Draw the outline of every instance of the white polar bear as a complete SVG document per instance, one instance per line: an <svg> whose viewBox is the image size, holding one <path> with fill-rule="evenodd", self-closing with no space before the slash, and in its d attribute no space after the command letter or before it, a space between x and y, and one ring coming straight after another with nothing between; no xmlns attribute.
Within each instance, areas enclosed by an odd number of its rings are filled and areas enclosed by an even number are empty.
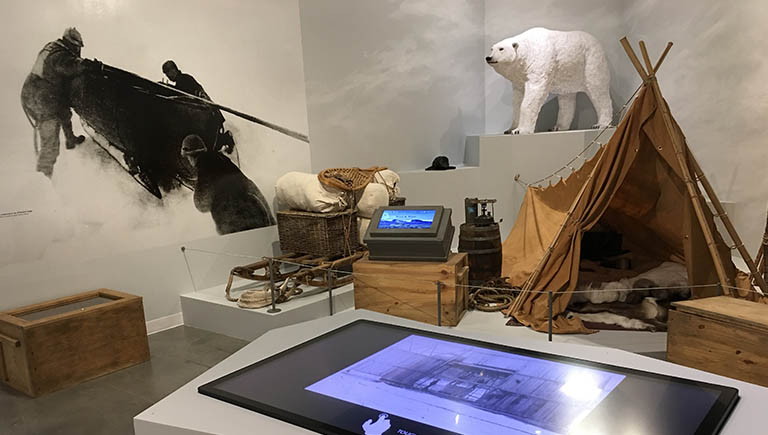
<svg viewBox="0 0 768 435"><path fill-rule="evenodd" d="M595 37L582 31L555 31L543 28L532 28L516 36L501 41L492 46L491 53L485 60L495 71L512 82L514 93L513 104L516 110L512 125L504 134L533 134L538 114L550 93L558 96L559 110L555 130L568 130L574 117L577 92L585 92L596 109L598 120L596 128L608 127L611 123L613 116L609 89L610 73L604 51Z"/></svg>

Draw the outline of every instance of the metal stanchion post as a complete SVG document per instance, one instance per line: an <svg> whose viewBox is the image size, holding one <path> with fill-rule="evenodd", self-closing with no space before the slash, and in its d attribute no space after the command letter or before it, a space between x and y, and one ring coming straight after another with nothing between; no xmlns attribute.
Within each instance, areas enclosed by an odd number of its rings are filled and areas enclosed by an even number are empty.
<svg viewBox="0 0 768 435"><path fill-rule="evenodd" d="M329 296L329 305L330 315L332 316L334 313L333 295L332 293L333 285L332 281L333 277L333 272L329 269L327 272L327 285Z"/></svg>
<svg viewBox="0 0 768 435"><path fill-rule="evenodd" d="M443 285L441 281L437 281L437 326L442 326L441 322L442 308L441 300L442 286Z"/></svg>
<svg viewBox="0 0 768 435"><path fill-rule="evenodd" d="M181 246L181 251L183 255L187 269L189 274L193 289L195 293L197 292L197 288L194 279L188 259L186 252L186 248L185 246Z"/></svg>
<svg viewBox="0 0 768 435"><path fill-rule="evenodd" d="M277 313L281 311L281 309L276 307L275 287L274 272L274 267L275 263L273 258L269 258L268 262L270 282L271 298L272 302L271 303L272 307L266 311L271 314L273 313Z"/></svg>
<svg viewBox="0 0 768 435"><path fill-rule="evenodd" d="M548 293L548 341L550 342L552 341L553 313L553 294L551 290Z"/></svg>

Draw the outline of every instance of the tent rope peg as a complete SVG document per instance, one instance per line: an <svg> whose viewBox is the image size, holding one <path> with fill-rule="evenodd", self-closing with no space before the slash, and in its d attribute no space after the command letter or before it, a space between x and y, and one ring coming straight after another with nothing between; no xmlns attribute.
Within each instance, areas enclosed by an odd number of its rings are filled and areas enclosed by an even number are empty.
<svg viewBox="0 0 768 435"><path fill-rule="evenodd" d="M744 246L744 244L742 243L738 243L740 244L730 245L727 247L731 250L738 249Z"/></svg>

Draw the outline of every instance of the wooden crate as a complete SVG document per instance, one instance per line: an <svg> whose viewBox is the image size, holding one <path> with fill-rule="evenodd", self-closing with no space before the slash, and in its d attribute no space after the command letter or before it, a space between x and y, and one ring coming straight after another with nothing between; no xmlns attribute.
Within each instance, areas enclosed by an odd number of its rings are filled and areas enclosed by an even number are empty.
<svg viewBox="0 0 768 435"><path fill-rule="evenodd" d="M667 359L671 362L768 387L768 305L725 296L714 297L673 303L673 308L669 313L667 347Z"/></svg>
<svg viewBox="0 0 768 435"><path fill-rule="evenodd" d="M101 289L0 313L0 379L10 386L31 396L37 396L86 381L148 360L150 356L142 301L141 297L106 289Z"/></svg>
<svg viewBox="0 0 768 435"><path fill-rule="evenodd" d="M452 254L446 262L408 262L374 261L364 258L353 264L354 297L356 309L366 309L432 324L437 326L437 281L442 282L441 302L442 306L442 325L456 326L467 309L468 262L466 253Z"/></svg>

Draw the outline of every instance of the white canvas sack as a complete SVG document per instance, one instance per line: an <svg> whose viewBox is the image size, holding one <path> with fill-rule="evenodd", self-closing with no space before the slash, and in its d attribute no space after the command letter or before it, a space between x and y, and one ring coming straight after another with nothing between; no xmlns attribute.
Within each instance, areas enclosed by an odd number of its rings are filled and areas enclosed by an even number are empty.
<svg viewBox="0 0 768 435"><path fill-rule="evenodd" d="M358 217L358 227L359 231L360 243L364 245L365 244L363 240L365 236L365 234L370 224L371 220L366 218Z"/></svg>
<svg viewBox="0 0 768 435"><path fill-rule="evenodd" d="M377 208L389 205L389 194L386 186L382 184L370 183L365 188L362 195L357 204L357 210L358 216L370 219Z"/></svg>
<svg viewBox="0 0 768 435"><path fill-rule="evenodd" d="M347 207L347 203L341 190L328 187L322 185L315 174L296 172L289 172L277 179L275 188L277 200L281 208L323 213L343 211Z"/></svg>
<svg viewBox="0 0 768 435"><path fill-rule="evenodd" d="M400 196L400 190L399 186L400 180L400 176L395 172L391 170L388 169L377 172L374 176L372 181L373 183L382 184L387 186L390 199Z"/></svg>

